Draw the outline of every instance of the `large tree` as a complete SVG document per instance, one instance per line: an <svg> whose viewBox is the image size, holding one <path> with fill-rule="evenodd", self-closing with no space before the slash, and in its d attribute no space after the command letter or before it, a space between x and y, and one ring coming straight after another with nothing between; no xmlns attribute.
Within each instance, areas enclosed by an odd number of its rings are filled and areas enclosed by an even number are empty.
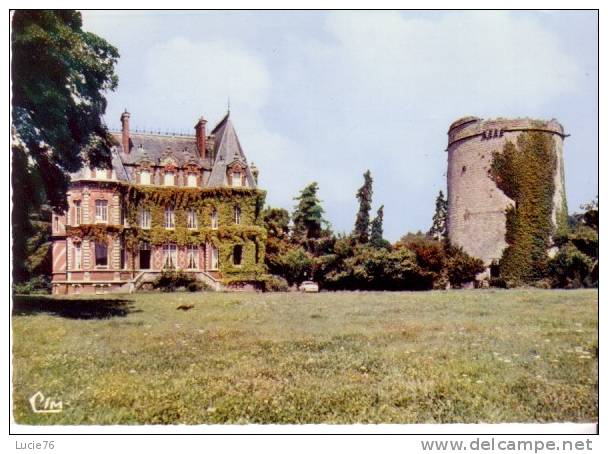
<svg viewBox="0 0 608 454"><path fill-rule="evenodd" d="M364 174L364 183L357 193L356 196L359 202L359 208L356 219L353 234L356 240L361 243L366 243L369 241L370 219L370 214L373 190L372 186L373 180L370 172L368 169Z"/></svg>
<svg viewBox="0 0 608 454"><path fill-rule="evenodd" d="M307 186L301 191L299 196L294 198L298 203L292 215L293 224L292 239L298 243L303 243L309 239L316 239L321 237L323 229L322 227L325 222L323 218L324 211L319 200L317 195L318 191L318 184L315 181Z"/></svg>
<svg viewBox="0 0 608 454"><path fill-rule="evenodd" d="M93 166L107 167L110 162L111 136L102 119L106 106L105 93L118 85L114 67L119 56L117 49L98 36L82 30L82 18L79 12L68 10L22 10L13 12L11 41L12 47L12 137L13 241L14 280L21 281L28 277L25 271L25 239L31 231L30 216L45 199L56 212L66 208L66 192L69 182L69 173L79 171L85 161Z"/></svg>

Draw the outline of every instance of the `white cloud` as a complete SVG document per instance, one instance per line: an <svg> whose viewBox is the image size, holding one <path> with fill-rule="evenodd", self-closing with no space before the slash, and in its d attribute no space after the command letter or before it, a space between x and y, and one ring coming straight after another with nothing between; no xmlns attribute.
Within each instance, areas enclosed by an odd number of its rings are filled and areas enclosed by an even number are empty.
<svg viewBox="0 0 608 454"><path fill-rule="evenodd" d="M328 17L327 28L339 43L332 56L353 76L358 87L363 86L378 93L379 99L426 100L429 111L437 107L436 102L458 104L461 109L504 112L505 108L535 109L550 99L576 89L582 76L573 60L560 50L558 38L545 30L538 22L511 14L495 12L446 13L441 18L427 19L408 19L396 12L366 14L354 13L333 13Z"/></svg>
<svg viewBox="0 0 608 454"><path fill-rule="evenodd" d="M268 203L291 209L298 191L311 181L318 181L329 219L338 230L351 230L356 210L355 193L368 167L374 176L374 207L384 202L386 235L393 240L408 230L429 227L436 193L445 184L447 126L460 115L497 116L536 116L544 118L559 114L547 109L563 96L579 92L585 78L574 59L563 51L559 36L530 14L487 12L406 13L396 12L342 12L320 13L300 28L297 17L285 12L272 28L266 16L258 21L255 15L224 14L174 15L85 13L85 25L117 45L121 51L119 92L110 96L109 121L115 125L123 107L131 109L133 126L192 131L196 119L204 114L211 128L224 114L230 96L232 116L246 154L260 169L261 186L268 190Z"/></svg>

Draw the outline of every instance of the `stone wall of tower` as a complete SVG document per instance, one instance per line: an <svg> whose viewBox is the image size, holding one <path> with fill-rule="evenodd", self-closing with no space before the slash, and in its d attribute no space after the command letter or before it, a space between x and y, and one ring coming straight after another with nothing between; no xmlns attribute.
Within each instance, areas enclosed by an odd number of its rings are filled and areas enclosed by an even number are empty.
<svg viewBox="0 0 608 454"><path fill-rule="evenodd" d="M557 161L553 213L552 219L555 225L557 211L565 205L565 191L563 165L563 140L565 136L562 126L554 119L548 122L528 119L502 119L484 120L473 117L467 117L452 123L448 133L448 171L447 176L448 198L448 235L451 242L462 247L468 253L483 260L488 267L493 261L499 261L507 244L505 240L506 226L505 210L514 203L498 188L489 174L494 152L501 152L508 141L516 144L518 136L526 131L539 131L551 135L556 144Z"/></svg>

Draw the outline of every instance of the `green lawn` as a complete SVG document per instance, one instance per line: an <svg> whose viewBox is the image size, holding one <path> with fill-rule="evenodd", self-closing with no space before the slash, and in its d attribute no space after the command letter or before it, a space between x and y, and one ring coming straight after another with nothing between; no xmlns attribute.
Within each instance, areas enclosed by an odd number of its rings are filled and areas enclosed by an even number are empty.
<svg viewBox="0 0 608 454"><path fill-rule="evenodd" d="M311 294L195 293L154 293L114 296L96 300L17 297L13 318L14 416L19 424L278 423L445 423L569 421L586 422L597 421L597 313L598 295L596 290L476 290L465 291L377 293L351 292ZM37 391L63 401L62 413L34 414L27 399ZM175 310L178 305L194 303L190 311Z"/></svg>

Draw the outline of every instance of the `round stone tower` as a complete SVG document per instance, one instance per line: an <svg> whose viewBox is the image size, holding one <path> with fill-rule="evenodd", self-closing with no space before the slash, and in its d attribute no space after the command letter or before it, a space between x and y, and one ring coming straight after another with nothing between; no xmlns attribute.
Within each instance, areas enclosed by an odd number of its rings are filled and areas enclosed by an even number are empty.
<svg viewBox="0 0 608 454"><path fill-rule="evenodd" d="M563 139L567 136L561 124L555 120L545 121L526 119L495 119L485 120L475 117L465 117L453 122L448 131L448 171L447 178L448 200L448 237L452 244L461 246L468 254L482 259L488 268L487 273L492 262L499 261L507 244L505 240L506 226L505 210L515 203L499 189L489 173L495 151L501 154L507 141L516 144L519 135L528 131L535 131L550 135L555 144L557 167L555 174L555 186L552 215L553 225L557 226L557 212L565 203L564 167L563 162Z"/></svg>

